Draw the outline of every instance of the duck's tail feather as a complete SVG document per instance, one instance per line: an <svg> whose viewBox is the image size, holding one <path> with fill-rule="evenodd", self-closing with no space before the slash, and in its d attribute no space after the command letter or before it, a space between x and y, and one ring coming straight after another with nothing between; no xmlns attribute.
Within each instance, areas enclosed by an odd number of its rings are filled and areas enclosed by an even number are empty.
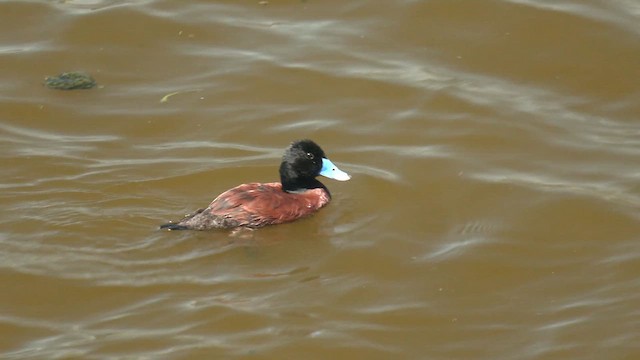
<svg viewBox="0 0 640 360"><path fill-rule="evenodd" d="M188 227L184 225L180 225L175 223L167 223L160 226L160 229L165 229L169 231L178 230L189 230L189 228Z"/></svg>

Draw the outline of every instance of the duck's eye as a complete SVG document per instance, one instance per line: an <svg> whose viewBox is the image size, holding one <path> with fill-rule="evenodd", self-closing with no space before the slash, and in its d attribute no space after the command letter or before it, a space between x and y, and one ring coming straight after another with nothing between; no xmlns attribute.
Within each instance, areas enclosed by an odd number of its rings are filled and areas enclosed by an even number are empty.
<svg viewBox="0 0 640 360"><path fill-rule="evenodd" d="M306 155L308 159L312 160L314 159L314 155L311 153L307 153Z"/></svg>

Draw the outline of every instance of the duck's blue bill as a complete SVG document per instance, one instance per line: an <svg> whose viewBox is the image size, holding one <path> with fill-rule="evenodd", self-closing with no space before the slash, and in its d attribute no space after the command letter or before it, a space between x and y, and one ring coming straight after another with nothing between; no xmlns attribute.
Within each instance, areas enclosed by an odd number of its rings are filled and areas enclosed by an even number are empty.
<svg viewBox="0 0 640 360"><path fill-rule="evenodd" d="M322 162L322 168L319 174L328 178L334 179L340 181L347 181L352 177L346 173L337 168L337 166L332 163L329 159L323 157Z"/></svg>

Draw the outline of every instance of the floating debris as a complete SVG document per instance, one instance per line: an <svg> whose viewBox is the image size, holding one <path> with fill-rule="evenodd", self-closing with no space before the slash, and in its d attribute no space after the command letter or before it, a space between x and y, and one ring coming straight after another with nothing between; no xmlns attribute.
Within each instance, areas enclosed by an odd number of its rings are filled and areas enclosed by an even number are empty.
<svg viewBox="0 0 640 360"><path fill-rule="evenodd" d="M160 103L164 103L168 102L169 98L172 96L179 94L193 92L198 92L203 90L201 89L190 89L188 90L178 91L170 93L161 98Z"/></svg>
<svg viewBox="0 0 640 360"><path fill-rule="evenodd" d="M66 90L83 89L91 89L97 85L96 81L88 74L83 72L65 72L57 76L51 77L49 76L45 77L44 85L52 89Z"/></svg>

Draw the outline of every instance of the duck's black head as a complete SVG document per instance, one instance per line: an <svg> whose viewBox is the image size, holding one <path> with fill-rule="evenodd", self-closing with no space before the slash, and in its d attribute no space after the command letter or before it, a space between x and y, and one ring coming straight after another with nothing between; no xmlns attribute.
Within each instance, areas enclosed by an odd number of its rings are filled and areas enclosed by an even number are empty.
<svg viewBox="0 0 640 360"><path fill-rule="evenodd" d="M307 139L294 142L285 150L280 167L280 174L283 190L289 192L303 191L307 189L311 189L320 187L325 188L325 186L314 178L319 175L342 181L350 180L350 176L337 168L326 156L323 150L313 141Z"/></svg>

